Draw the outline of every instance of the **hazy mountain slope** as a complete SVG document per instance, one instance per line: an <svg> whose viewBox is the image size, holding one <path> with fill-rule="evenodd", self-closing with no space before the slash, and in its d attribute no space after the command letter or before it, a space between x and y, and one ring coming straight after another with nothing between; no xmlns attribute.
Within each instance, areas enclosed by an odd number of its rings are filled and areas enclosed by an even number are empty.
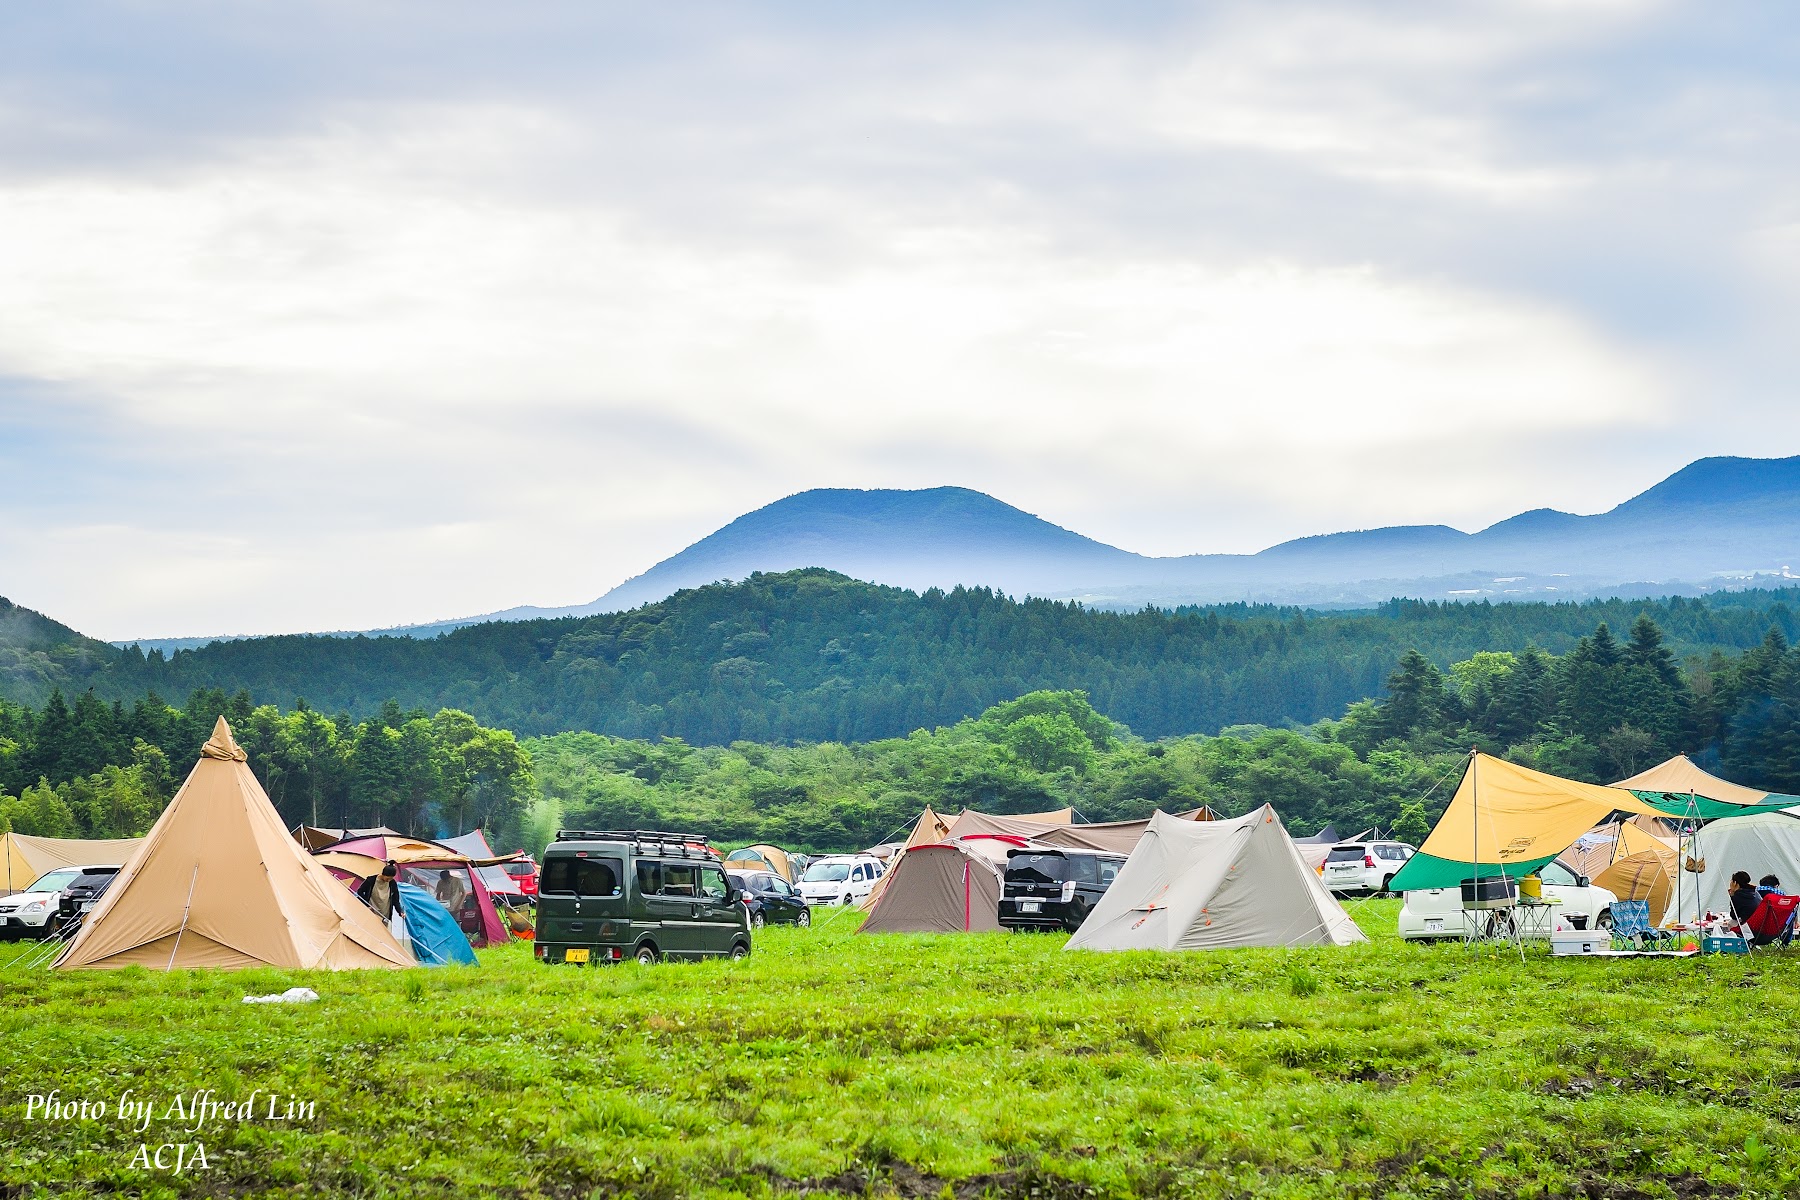
<svg viewBox="0 0 1800 1200"><path fill-rule="evenodd" d="M66 689L82 686L97 673L121 659L118 651L105 643L87 638L70 628L0 596L0 695L22 702L41 703L57 686Z"/></svg>

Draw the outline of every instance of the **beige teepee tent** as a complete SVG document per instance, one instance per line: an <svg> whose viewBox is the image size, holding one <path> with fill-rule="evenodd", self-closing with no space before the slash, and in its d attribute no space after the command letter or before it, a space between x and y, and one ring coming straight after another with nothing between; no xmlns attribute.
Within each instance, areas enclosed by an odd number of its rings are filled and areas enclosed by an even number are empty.
<svg viewBox="0 0 1800 1200"><path fill-rule="evenodd" d="M1246 946L1342 945L1367 939L1304 862L1271 806L1265 805L1244 816L1225 821L1199 822L1154 813L1140 843L1065 949L1117 950L1130 949L1193 950Z"/></svg>
<svg viewBox="0 0 1800 1200"><path fill-rule="evenodd" d="M189 777L54 965L58 968L152 967L242 968L265 965L325 969L392 968L416 965L373 912L294 841L250 769L222 717Z"/></svg>

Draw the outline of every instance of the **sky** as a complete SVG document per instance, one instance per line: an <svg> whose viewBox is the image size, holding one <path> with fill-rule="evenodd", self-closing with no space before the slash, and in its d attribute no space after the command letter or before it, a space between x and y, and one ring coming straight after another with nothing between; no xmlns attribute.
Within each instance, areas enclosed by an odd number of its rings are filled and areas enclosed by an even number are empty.
<svg viewBox="0 0 1800 1200"><path fill-rule="evenodd" d="M9 5L0 15L0 594L104 639L384 627L529 605L584 603L744 512L809 487L972 487L1097 539L1148 555L1252 551L1294 536L1394 524L1485 525L1531 507L1602 512L1700 456L1799 454L1800 36L1783 6L1643 3L912 3L356 3Z"/></svg>

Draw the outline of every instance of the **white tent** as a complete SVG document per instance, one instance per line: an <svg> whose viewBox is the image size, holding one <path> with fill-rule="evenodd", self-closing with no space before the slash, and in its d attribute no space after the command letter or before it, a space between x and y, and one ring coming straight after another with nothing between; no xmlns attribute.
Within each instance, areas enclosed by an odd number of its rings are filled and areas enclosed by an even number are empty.
<svg viewBox="0 0 1800 1200"><path fill-rule="evenodd" d="M1732 874L1739 870L1747 871L1754 882L1769 874L1776 875L1786 892L1800 891L1800 817L1779 811L1709 822L1683 844L1683 857L1704 858L1707 870L1699 874L1684 871L1681 877L1680 913L1689 919L1701 912L1729 913L1727 885Z"/></svg>
<svg viewBox="0 0 1800 1200"><path fill-rule="evenodd" d="M1130 949L1198 950L1244 946L1343 945L1367 939L1306 864L1272 808L1268 804L1237 819L1209 822L1184 821L1158 812L1114 882L1065 949L1119 950Z"/></svg>

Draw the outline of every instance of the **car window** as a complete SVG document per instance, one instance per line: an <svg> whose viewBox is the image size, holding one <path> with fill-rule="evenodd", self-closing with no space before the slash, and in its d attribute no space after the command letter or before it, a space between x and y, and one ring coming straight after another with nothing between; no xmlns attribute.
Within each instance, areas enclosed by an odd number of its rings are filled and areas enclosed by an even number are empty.
<svg viewBox="0 0 1800 1200"><path fill-rule="evenodd" d="M1405 857L1402 848L1398 846L1382 846L1378 848L1378 856L1387 860L1400 860Z"/></svg>
<svg viewBox="0 0 1800 1200"><path fill-rule="evenodd" d="M660 864L662 876L662 885L659 894L677 897L694 897L698 895L698 873L700 868L689 864L664 863Z"/></svg>
<svg viewBox="0 0 1800 1200"><path fill-rule="evenodd" d="M727 894L724 872L717 867L700 867L698 871L698 883L699 895L714 900L723 900Z"/></svg>
<svg viewBox="0 0 1800 1200"><path fill-rule="evenodd" d="M784 880L778 877L772 877L770 881L771 890L776 894L783 896L791 896L793 893L793 888Z"/></svg>
<svg viewBox="0 0 1800 1200"><path fill-rule="evenodd" d="M1333 863L1359 861L1365 857L1365 849L1359 845L1345 845L1334 847L1330 852L1326 862Z"/></svg>
<svg viewBox="0 0 1800 1200"><path fill-rule="evenodd" d="M802 882L844 882L849 876L849 865L841 863L819 863L809 866L802 877Z"/></svg>
<svg viewBox="0 0 1800 1200"><path fill-rule="evenodd" d="M578 895L585 897L613 897L619 895L621 890L622 864L617 859L590 858L576 860L575 890Z"/></svg>
<svg viewBox="0 0 1800 1200"><path fill-rule="evenodd" d="M662 864L654 861L639 860L636 869L639 894L647 896L661 894L663 881Z"/></svg>
<svg viewBox="0 0 1800 1200"><path fill-rule="evenodd" d="M1575 875L1561 864L1553 861L1542 868L1539 872L1540 877L1544 883L1562 886L1574 886L1577 881Z"/></svg>
<svg viewBox="0 0 1800 1200"><path fill-rule="evenodd" d="M33 892L58 892L68 887L80 874L79 869L66 869L47 873L25 890Z"/></svg>
<svg viewBox="0 0 1800 1200"><path fill-rule="evenodd" d="M1100 875L1100 882L1103 886L1112 884L1117 875L1120 864L1109 860L1102 860L1099 867Z"/></svg>
<svg viewBox="0 0 1800 1200"><path fill-rule="evenodd" d="M540 891L551 895L566 894L573 894L574 890L575 871L574 864L581 860L565 857L553 857L546 860L540 878Z"/></svg>
<svg viewBox="0 0 1800 1200"><path fill-rule="evenodd" d="M1091 856L1081 855L1070 858L1071 877L1080 883L1098 883L1098 861Z"/></svg>

